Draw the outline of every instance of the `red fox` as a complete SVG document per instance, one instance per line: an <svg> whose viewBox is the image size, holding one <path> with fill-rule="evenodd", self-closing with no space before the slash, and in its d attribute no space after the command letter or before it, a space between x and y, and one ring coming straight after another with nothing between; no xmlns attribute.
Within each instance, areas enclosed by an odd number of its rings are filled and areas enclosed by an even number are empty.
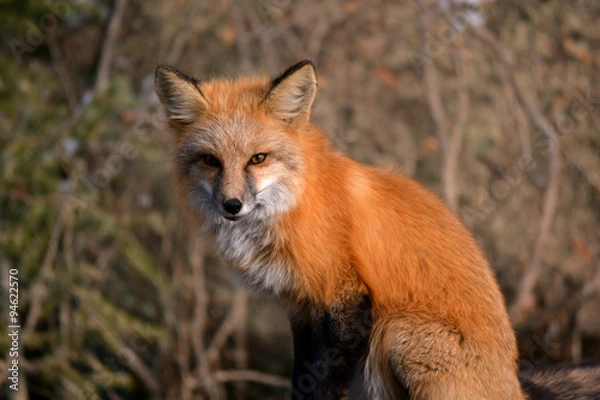
<svg viewBox="0 0 600 400"><path fill-rule="evenodd" d="M517 343L496 278L469 231L438 197L408 177L357 163L332 148L325 134L309 121L317 87L316 70L310 61L301 61L273 80L265 76L198 81L167 65L156 69L156 90L176 139L175 168L179 195L217 249L249 288L272 294L287 308L292 328L295 358L290 399L461 399L516 400L525 398L517 376Z"/></svg>

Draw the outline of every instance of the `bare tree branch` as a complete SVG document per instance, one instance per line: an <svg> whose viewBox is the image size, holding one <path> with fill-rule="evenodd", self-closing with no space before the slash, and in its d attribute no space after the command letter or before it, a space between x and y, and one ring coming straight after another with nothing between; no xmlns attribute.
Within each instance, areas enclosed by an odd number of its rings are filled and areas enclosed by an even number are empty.
<svg viewBox="0 0 600 400"><path fill-rule="evenodd" d="M197 333L191 331L192 329L188 320L183 316L181 316L184 312L180 312L180 317L179 319L173 318L166 318L166 319L175 329L177 335L176 342L178 345L178 350L176 354L176 360L181 381L178 396L183 400L191 400L193 397L193 391L196 379L192 376L191 365L191 356L192 352L190 344L192 335ZM166 313L170 314L174 312L171 307L164 307ZM171 396L167 396L169 399Z"/></svg>
<svg viewBox="0 0 600 400"><path fill-rule="evenodd" d="M447 124L447 120L441 98L437 72L432 58L425 58L423 61L423 78L425 86L425 92L430 113L433 120L438 138L439 138L443 154L446 154L448 148L449 136ZM425 47L427 42L427 27L428 11L424 9L421 1L417 0L417 4L419 8L419 16L418 20L422 46Z"/></svg>
<svg viewBox="0 0 600 400"><path fill-rule="evenodd" d="M249 36L245 27L244 15L242 7L240 3L234 0L231 5L231 15L234 25L236 33L236 46L240 58L241 70L247 73L253 71L253 65L250 50Z"/></svg>
<svg viewBox="0 0 600 400"><path fill-rule="evenodd" d="M209 298L205 280L204 263L204 246L200 239L192 240L190 247L192 253L190 260L192 268L192 275L195 298L192 325L192 343L198 366L197 370L199 374L200 381L211 398L217 400L222 398L218 385L214 378L210 369L208 356L203 337L206 331L207 319L207 310Z"/></svg>
<svg viewBox="0 0 600 400"><path fill-rule="evenodd" d="M68 73L65 68L60 48L56 42L55 35L49 33L47 42L54 69L57 75L65 93L70 111L74 112L78 104L78 100L73 85L73 83Z"/></svg>
<svg viewBox="0 0 600 400"><path fill-rule="evenodd" d="M551 320L556 319L558 315L576 312L582 303L600 293L600 263L596 268L596 272L592 278L579 289L575 291L572 295L568 296L556 304L547 308L541 313L537 315L521 327L523 330L528 332L533 331L547 325Z"/></svg>
<svg viewBox="0 0 600 400"><path fill-rule="evenodd" d="M530 128L528 120L521 107L519 106L517 97L515 93L514 88L506 70L506 68L501 70L501 77L503 84L503 88L509 111L508 114L513 117L514 125L515 130L519 133L521 152L524 154L532 154L530 134Z"/></svg>
<svg viewBox="0 0 600 400"><path fill-rule="evenodd" d="M320 18L314 25L309 38L307 46L307 51L310 58L317 64L318 64L321 51L327 34L344 22L349 16L343 8L329 13L321 13Z"/></svg>
<svg viewBox="0 0 600 400"><path fill-rule="evenodd" d="M160 387L153 373L138 355L133 350L126 346L121 346L119 353L124 359L126 363L131 369L140 379L144 384L146 388L150 391L150 396L152 400L157 400L161 398Z"/></svg>
<svg viewBox="0 0 600 400"><path fill-rule="evenodd" d="M100 60L95 82L95 92L98 93L104 91L108 83L110 73L110 69L112 61L115 42L118 36L127 5L128 0L115 0L113 11L108 27L106 36L102 46Z"/></svg>
<svg viewBox="0 0 600 400"><path fill-rule="evenodd" d="M467 121L469 113L469 91L462 53L465 48L460 48L451 50L458 81L458 90L457 97L458 99L455 122L451 132L450 138L446 154L444 160L444 166L442 172L442 179L444 186L445 197L449 207L456 212L459 206L458 201L457 176L458 163Z"/></svg>
<svg viewBox="0 0 600 400"><path fill-rule="evenodd" d="M483 27L468 23L468 28L481 40L489 45L498 55L506 70L516 92L534 126L544 134L548 142L550 154L549 183L544 196L542 215L539 232L535 242L532 254L518 287L516 300L510 308L510 313L515 324L520 325L528 315L535 307L536 300L534 292L535 286L542 272L542 258L549 235L550 228L555 216L558 202L561 168L560 148L557 133L538 108L533 96L522 81L516 69L516 64L513 57L497 38L490 31Z"/></svg>
<svg viewBox="0 0 600 400"><path fill-rule="evenodd" d="M26 344L29 337L34 330L42 314L42 302L47 294L47 282L53 275L53 267L57 257L61 236L65 227L66 214L72 211L70 203L65 200L62 204L56 220L53 227L48 247L41 266L35 279L24 298L28 298L28 311L27 316L24 320L25 324L21 333L19 340L22 346ZM2 369L0 373L0 380L3 381L8 377L8 369Z"/></svg>
<svg viewBox="0 0 600 400"><path fill-rule="evenodd" d="M253 33L257 33L259 38L262 54L266 62L268 70L274 73L280 70L278 53L279 51L272 41L273 37L271 32L272 30L265 22L261 20L254 7L254 4L249 4L248 1L243 0L242 2L244 13L251 26ZM250 36L247 32L245 34Z"/></svg>
<svg viewBox="0 0 600 400"><path fill-rule="evenodd" d="M578 170L588 183L591 186L595 188L597 193L600 195L600 170L591 168L589 168L577 154L573 145L569 143L563 142L562 150L567 160Z"/></svg>
<svg viewBox="0 0 600 400"><path fill-rule="evenodd" d="M60 237L64 229L65 225L66 214L72 210L72 208L68 201L64 201L61 207L52 231L47 251L39 271L35 280L28 292L29 296L29 310L25 320L26 322L20 337L20 342L25 345L29 336L34 330L41 315L41 311L42 301L47 293L46 285L48 280L53 274L53 267L58 253Z"/></svg>
<svg viewBox="0 0 600 400"><path fill-rule="evenodd" d="M210 364L213 365L218 360L219 354L222 350L227 339L238 326L245 317L246 305L246 299L247 295L242 291L238 290L235 295L231 309L226 318L219 328L207 350L207 357Z"/></svg>
<svg viewBox="0 0 600 400"><path fill-rule="evenodd" d="M291 386L291 382L289 379L274 375L251 370L220 370L215 372L215 379L220 382L239 381L249 381L261 383L265 385L287 388Z"/></svg>
<svg viewBox="0 0 600 400"><path fill-rule="evenodd" d="M452 60L456 73L456 77L458 82L456 112L454 123L451 130L449 130L449 123L442 100L437 70L432 57L426 57L423 61L423 77L427 102L431 117L434 122L436 132L441 144L442 162L442 174L443 195L450 209L456 212L458 208L457 167L470 108L469 89L464 64L463 52L465 51L464 46L459 42L451 51ZM431 10L426 10L421 1L417 0L419 11L419 27L422 45L426 49L428 41L428 19L432 14Z"/></svg>
<svg viewBox="0 0 600 400"><path fill-rule="evenodd" d="M191 9L188 13L184 24L178 32L171 44L170 49L171 49L166 59L166 64L176 64L181 57L184 49L194 25L196 19L205 2L198 0L194 1Z"/></svg>
<svg viewBox="0 0 600 400"><path fill-rule="evenodd" d="M236 346L234 355L235 365L237 369L242 370L248 368L248 296L246 292L240 289L238 294L241 298L240 313L243 317L237 322L237 327L234 333L235 342ZM245 400L247 397L247 386L246 382L241 381L236 384L236 392L237 400Z"/></svg>

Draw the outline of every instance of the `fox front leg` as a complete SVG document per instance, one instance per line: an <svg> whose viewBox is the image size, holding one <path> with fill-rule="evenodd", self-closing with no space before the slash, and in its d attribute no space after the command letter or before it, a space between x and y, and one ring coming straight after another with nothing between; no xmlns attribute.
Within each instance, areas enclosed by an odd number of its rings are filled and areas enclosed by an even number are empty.
<svg viewBox="0 0 600 400"><path fill-rule="evenodd" d="M346 396L353 380L358 373L362 372L360 366L366 354L368 339L372 323L370 300L366 296L348 306L336 307L308 320L292 319L291 323L294 342L294 369L292 381L292 391L287 398L297 400L331 400L340 399Z"/></svg>

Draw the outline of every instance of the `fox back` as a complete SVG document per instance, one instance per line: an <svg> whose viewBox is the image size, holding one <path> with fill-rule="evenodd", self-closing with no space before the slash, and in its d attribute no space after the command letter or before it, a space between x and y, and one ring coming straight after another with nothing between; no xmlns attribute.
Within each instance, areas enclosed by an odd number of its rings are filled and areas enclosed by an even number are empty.
<svg viewBox="0 0 600 400"><path fill-rule="evenodd" d="M323 132L310 123L310 110L318 87L313 64L303 60L272 81L266 77L244 77L233 80L218 79L202 82L164 65L156 70L156 88L176 140L175 160L178 192L186 207L248 287L272 294L288 309L294 340L295 354L292 399L362 398L383 399L524 399L517 377L517 354L515 338L496 279L471 234L439 198L409 178L357 163L332 148Z"/></svg>

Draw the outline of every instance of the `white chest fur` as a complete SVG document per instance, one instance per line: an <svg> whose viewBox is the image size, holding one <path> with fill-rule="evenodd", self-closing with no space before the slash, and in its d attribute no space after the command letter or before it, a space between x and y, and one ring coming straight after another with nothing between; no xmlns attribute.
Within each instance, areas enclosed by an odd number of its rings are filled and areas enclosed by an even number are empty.
<svg viewBox="0 0 600 400"><path fill-rule="evenodd" d="M273 258L272 250L273 246L273 234L270 226L261 221L243 220L235 222L224 221L216 226L214 240L215 245L218 251L235 269L244 286L253 290L270 292L276 294L292 290L294 286L293 274L289 266Z"/></svg>

